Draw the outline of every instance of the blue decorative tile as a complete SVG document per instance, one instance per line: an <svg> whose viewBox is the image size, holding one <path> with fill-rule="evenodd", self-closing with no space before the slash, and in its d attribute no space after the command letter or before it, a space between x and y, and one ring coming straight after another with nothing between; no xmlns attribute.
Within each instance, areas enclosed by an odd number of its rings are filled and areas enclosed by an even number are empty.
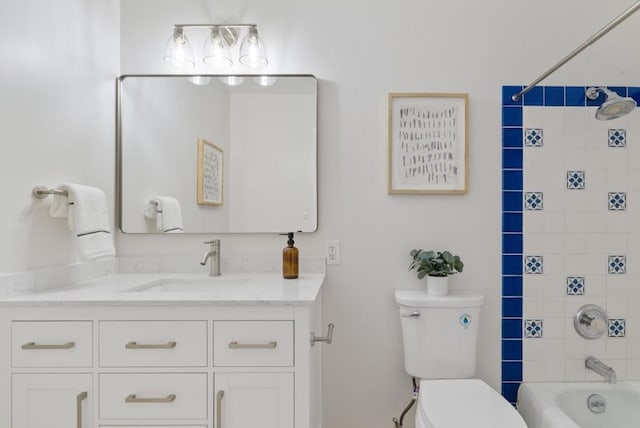
<svg viewBox="0 0 640 428"><path fill-rule="evenodd" d="M523 150L520 148L508 148L502 150L503 156L503 166L502 164L503 169L523 169Z"/></svg>
<svg viewBox="0 0 640 428"><path fill-rule="evenodd" d="M523 250L523 235L520 233L505 233L502 240L503 246L503 254L522 254Z"/></svg>
<svg viewBox="0 0 640 428"><path fill-rule="evenodd" d="M565 106L564 91L564 87L560 86L546 86L544 93L544 106Z"/></svg>
<svg viewBox="0 0 640 428"><path fill-rule="evenodd" d="M521 361L523 355L522 344L522 340L502 340L502 359L508 361Z"/></svg>
<svg viewBox="0 0 640 428"><path fill-rule="evenodd" d="M640 87L628 87L627 93L628 95L626 96L633 98L639 105L640 103Z"/></svg>
<svg viewBox="0 0 640 428"><path fill-rule="evenodd" d="M521 127L515 128L503 128L503 147L523 147L523 131Z"/></svg>
<svg viewBox="0 0 640 428"><path fill-rule="evenodd" d="M543 256L535 256L525 256L525 274L543 274Z"/></svg>
<svg viewBox="0 0 640 428"><path fill-rule="evenodd" d="M527 147L543 147L543 129L537 128L525 128L525 140L524 145Z"/></svg>
<svg viewBox="0 0 640 428"><path fill-rule="evenodd" d="M523 230L523 222L521 213L503 213L503 232L510 232L521 233Z"/></svg>
<svg viewBox="0 0 640 428"><path fill-rule="evenodd" d="M518 191L523 189L523 170L503 170L503 190L514 190Z"/></svg>
<svg viewBox="0 0 640 428"><path fill-rule="evenodd" d="M584 107L586 102L586 95L585 97L586 88L582 86L583 87L577 87L569 86L565 88L565 105L575 107Z"/></svg>
<svg viewBox="0 0 640 428"><path fill-rule="evenodd" d="M608 89L615 92L617 94L621 97L626 97L627 95L627 87L609 86L608 85Z"/></svg>
<svg viewBox="0 0 640 428"><path fill-rule="evenodd" d="M516 255L502 254L503 275L522 275L522 262L523 260L521 255Z"/></svg>
<svg viewBox="0 0 640 428"><path fill-rule="evenodd" d="M543 106L544 92L542 86L536 86L531 89L528 93L524 95L524 106Z"/></svg>
<svg viewBox="0 0 640 428"><path fill-rule="evenodd" d="M539 319L524 319L524 334L526 338L543 338L543 321Z"/></svg>
<svg viewBox="0 0 640 428"><path fill-rule="evenodd" d="M519 191L503 191L503 203L502 208L504 212L522 212L523 208L523 193Z"/></svg>
<svg viewBox="0 0 640 428"><path fill-rule="evenodd" d="M626 256L616 255L609 255L608 258L608 274L626 274Z"/></svg>
<svg viewBox="0 0 640 428"><path fill-rule="evenodd" d="M523 306L523 302L522 298L516 298L511 297L507 298L502 298L502 316L510 318L511 317L518 318L522 317Z"/></svg>
<svg viewBox="0 0 640 428"><path fill-rule="evenodd" d="M626 210L626 192L608 192L608 210L613 211L622 211Z"/></svg>
<svg viewBox="0 0 640 428"><path fill-rule="evenodd" d="M518 106L519 107L506 107L502 109L503 113L502 118L502 126L512 126L521 127L523 123L523 114L522 107Z"/></svg>
<svg viewBox="0 0 640 428"><path fill-rule="evenodd" d="M626 331L626 319L608 319L608 337L625 337Z"/></svg>
<svg viewBox="0 0 640 428"><path fill-rule="evenodd" d="M621 148L626 147L626 129L608 129L608 147Z"/></svg>
<svg viewBox="0 0 640 428"><path fill-rule="evenodd" d="M502 86L502 100L503 106L509 106L522 105L522 97L517 100L519 101L513 101L512 96L520 92L524 88L521 86Z"/></svg>
<svg viewBox="0 0 640 428"><path fill-rule="evenodd" d="M525 192L525 210L543 210L543 192Z"/></svg>
<svg viewBox="0 0 640 428"><path fill-rule="evenodd" d="M584 295L585 291L585 277L567 277L566 286L567 284L567 295Z"/></svg>
<svg viewBox="0 0 640 428"><path fill-rule="evenodd" d="M520 386L520 381L516 382L502 382L501 387L501 393L506 400L515 406L517 400L517 396L518 390Z"/></svg>
<svg viewBox="0 0 640 428"><path fill-rule="evenodd" d="M518 381L522 379L523 365L522 361L515 362L502 362L502 377L504 381Z"/></svg>
<svg viewBox="0 0 640 428"><path fill-rule="evenodd" d="M585 189L585 171L567 171L567 189Z"/></svg>
<svg viewBox="0 0 640 428"><path fill-rule="evenodd" d="M502 293L503 297L521 297L523 292L523 280L522 276L502 276Z"/></svg>
<svg viewBox="0 0 640 428"><path fill-rule="evenodd" d="M507 318L502 318L502 337L508 339L522 339L522 319L516 318L511 319Z"/></svg>

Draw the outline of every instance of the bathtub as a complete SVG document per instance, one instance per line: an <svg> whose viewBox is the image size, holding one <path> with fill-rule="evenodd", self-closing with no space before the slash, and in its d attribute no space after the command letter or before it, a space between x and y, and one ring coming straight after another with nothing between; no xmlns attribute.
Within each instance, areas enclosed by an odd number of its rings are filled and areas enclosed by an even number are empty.
<svg viewBox="0 0 640 428"><path fill-rule="evenodd" d="M519 387L517 406L518 410L527 424L528 428L640 428L640 382L619 382L613 385L602 382L584 383L529 383L525 382ZM590 410L588 402L591 396L591 406L594 411Z"/></svg>

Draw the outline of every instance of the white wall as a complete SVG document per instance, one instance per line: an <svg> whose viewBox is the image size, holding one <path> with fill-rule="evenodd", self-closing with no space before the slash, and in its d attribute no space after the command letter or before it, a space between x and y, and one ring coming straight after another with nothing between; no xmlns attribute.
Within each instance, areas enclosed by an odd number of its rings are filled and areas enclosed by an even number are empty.
<svg viewBox="0 0 640 428"><path fill-rule="evenodd" d="M65 219L50 219L47 214L48 201L32 201L31 190L35 184L54 186L64 182L75 182L99 187L106 191L110 208L114 200L114 144L115 78L118 72L119 2L103 0L69 0L62 2L43 0L20 1L2 0L0 19L0 125L2 153L0 157L0 191L2 195L0 214L0 274L56 264L67 264L76 260Z"/></svg>
<svg viewBox="0 0 640 428"><path fill-rule="evenodd" d="M500 85L526 83L567 53L630 4L631 0L565 0L468 2L460 0L407 0L400 2L279 0L122 0L121 74L168 72L160 58L174 22L258 22L271 60L269 73L313 73L319 77L319 199L320 219L318 232L296 238L302 255L322 255L325 239L342 240L342 266L330 266L324 292L324 317L336 324L335 342L325 348L324 413L325 427L389 427L409 399L409 381L403 370L399 323L392 299L393 289L422 287L406 269L412 247L448 248L463 256L466 273L455 278L453 287L478 289L486 294L478 375L497 387L499 381L500 339ZM0 187L4 199L0 216L0 273L68 261L69 244L64 226L33 207L29 195L32 185L76 181L104 188L113 197L114 77L118 73L117 44L117 2L91 0L59 2L2 0L0 49L2 53L0 117L4 153L0 158ZM390 196L386 194L387 94L394 91L466 92L470 94L470 193L465 196ZM640 85L640 58L633 52L640 18L636 15L549 79L548 84L586 84L601 82ZM118 249L122 255L192 254L196 264L206 236L119 236ZM285 246L284 238L273 235L222 236L225 256L277 253Z"/></svg>

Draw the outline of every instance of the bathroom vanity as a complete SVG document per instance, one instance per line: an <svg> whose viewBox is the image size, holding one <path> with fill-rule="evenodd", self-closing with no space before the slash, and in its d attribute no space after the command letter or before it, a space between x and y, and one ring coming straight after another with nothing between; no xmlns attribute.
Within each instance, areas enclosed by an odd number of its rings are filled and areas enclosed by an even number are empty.
<svg viewBox="0 0 640 428"><path fill-rule="evenodd" d="M79 287L12 297L0 301L0 338L5 342L0 348L0 426L16 428L117 428L255 428L321 428L321 343L312 343L312 336L322 336L323 329L320 310L323 274L302 274L298 280L283 280L279 274L241 274L210 278L202 275L116 274L93 280Z"/></svg>

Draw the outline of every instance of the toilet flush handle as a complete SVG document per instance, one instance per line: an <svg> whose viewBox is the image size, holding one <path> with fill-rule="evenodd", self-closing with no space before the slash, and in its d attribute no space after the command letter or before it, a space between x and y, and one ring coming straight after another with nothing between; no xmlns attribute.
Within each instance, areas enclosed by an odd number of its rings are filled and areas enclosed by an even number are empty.
<svg viewBox="0 0 640 428"><path fill-rule="evenodd" d="M414 311L407 314L401 314L401 317L404 318L420 318L421 316L421 315L420 311Z"/></svg>

